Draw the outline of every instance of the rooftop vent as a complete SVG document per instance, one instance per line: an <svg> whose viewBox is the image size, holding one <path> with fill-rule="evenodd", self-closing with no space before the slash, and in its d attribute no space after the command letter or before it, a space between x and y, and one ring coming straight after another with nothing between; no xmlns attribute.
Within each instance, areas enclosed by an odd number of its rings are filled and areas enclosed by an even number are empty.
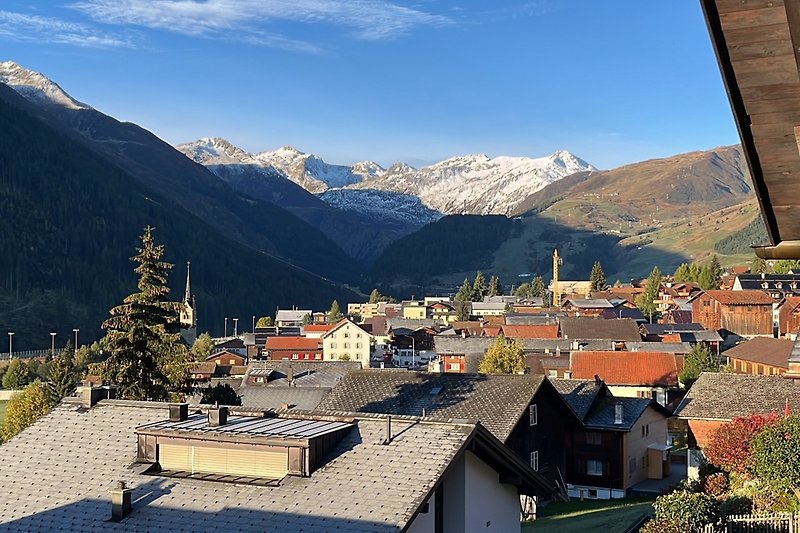
<svg viewBox="0 0 800 533"><path fill-rule="evenodd" d="M116 399L116 387L112 385L104 385L102 386L88 386L83 388L81 406L87 409L91 408L101 400L106 399Z"/></svg>
<svg viewBox="0 0 800 533"><path fill-rule="evenodd" d="M224 406L216 406L209 409L208 412L208 423L210 427L216 427L223 426L227 423L228 411L228 407Z"/></svg>
<svg viewBox="0 0 800 533"><path fill-rule="evenodd" d="M189 403L178 403L176 404L169 404L169 420L173 422L181 422L187 420L188 416L188 411Z"/></svg>
<svg viewBox="0 0 800 533"><path fill-rule="evenodd" d="M111 490L112 514L111 521L120 521L130 514L132 507L132 499L131 497L133 490L127 487L126 481L119 481L114 489Z"/></svg>
<svg viewBox="0 0 800 533"><path fill-rule="evenodd" d="M624 408L622 403L619 402L615 404L615 409L614 424L617 425L621 425L623 422L623 415L624 411L623 410Z"/></svg>

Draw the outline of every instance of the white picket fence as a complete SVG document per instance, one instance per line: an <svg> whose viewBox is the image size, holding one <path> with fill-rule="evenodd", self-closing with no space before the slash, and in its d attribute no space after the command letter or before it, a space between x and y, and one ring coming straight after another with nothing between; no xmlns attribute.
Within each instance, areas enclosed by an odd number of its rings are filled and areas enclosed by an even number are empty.
<svg viewBox="0 0 800 533"><path fill-rule="evenodd" d="M703 528L702 533L800 533L800 514L788 513L777 513L773 514L739 515L728 516L724 525L708 525Z"/></svg>

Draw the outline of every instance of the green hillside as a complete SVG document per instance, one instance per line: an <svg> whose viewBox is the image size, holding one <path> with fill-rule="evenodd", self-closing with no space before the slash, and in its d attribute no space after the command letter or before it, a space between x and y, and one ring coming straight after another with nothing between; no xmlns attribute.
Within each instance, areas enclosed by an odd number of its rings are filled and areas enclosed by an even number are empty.
<svg viewBox="0 0 800 533"><path fill-rule="evenodd" d="M270 313L278 306L301 305L327 310L334 297L346 302L354 294L311 273L226 238L193 215L143 185L109 161L25 111L0 99L0 330L15 330L15 348L49 346L49 331L58 330L60 341L68 338L73 327L80 327L82 342L100 336L99 325L110 307L136 287L130 258L144 226L156 226L156 239L166 245L167 259L179 265L171 279L173 288L182 289L185 260L192 260L193 284L198 301L200 329L221 333L224 317L241 317L240 330L248 323L251 316ZM275 218L276 226L284 221Z"/></svg>

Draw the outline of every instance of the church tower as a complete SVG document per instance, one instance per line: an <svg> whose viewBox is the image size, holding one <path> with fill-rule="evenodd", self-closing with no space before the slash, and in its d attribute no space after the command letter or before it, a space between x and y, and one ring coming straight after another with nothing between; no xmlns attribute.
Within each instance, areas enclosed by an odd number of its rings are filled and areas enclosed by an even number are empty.
<svg viewBox="0 0 800 533"><path fill-rule="evenodd" d="M190 273L190 262L187 262L186 282L184 298L181 306L180 315L180 319L181 335L187 344L192 345L196 339L197 333L196 302L191 290Z"/></svg>

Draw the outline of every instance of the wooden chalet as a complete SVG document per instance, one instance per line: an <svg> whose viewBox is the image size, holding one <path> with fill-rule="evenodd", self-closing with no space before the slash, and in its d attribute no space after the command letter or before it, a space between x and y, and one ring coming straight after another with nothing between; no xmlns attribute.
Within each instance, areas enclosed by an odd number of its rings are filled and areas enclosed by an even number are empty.
<svg viewBox="0 0 800 533"><path fill-rule="evenodd" d="M694 321L703 325L705 329L717 331L725 338L730 336L742 338L750 338L758 336L773 336L773 300L770 295L758 290L710 290L699 294L691 299L693 310Z"/></svg>

